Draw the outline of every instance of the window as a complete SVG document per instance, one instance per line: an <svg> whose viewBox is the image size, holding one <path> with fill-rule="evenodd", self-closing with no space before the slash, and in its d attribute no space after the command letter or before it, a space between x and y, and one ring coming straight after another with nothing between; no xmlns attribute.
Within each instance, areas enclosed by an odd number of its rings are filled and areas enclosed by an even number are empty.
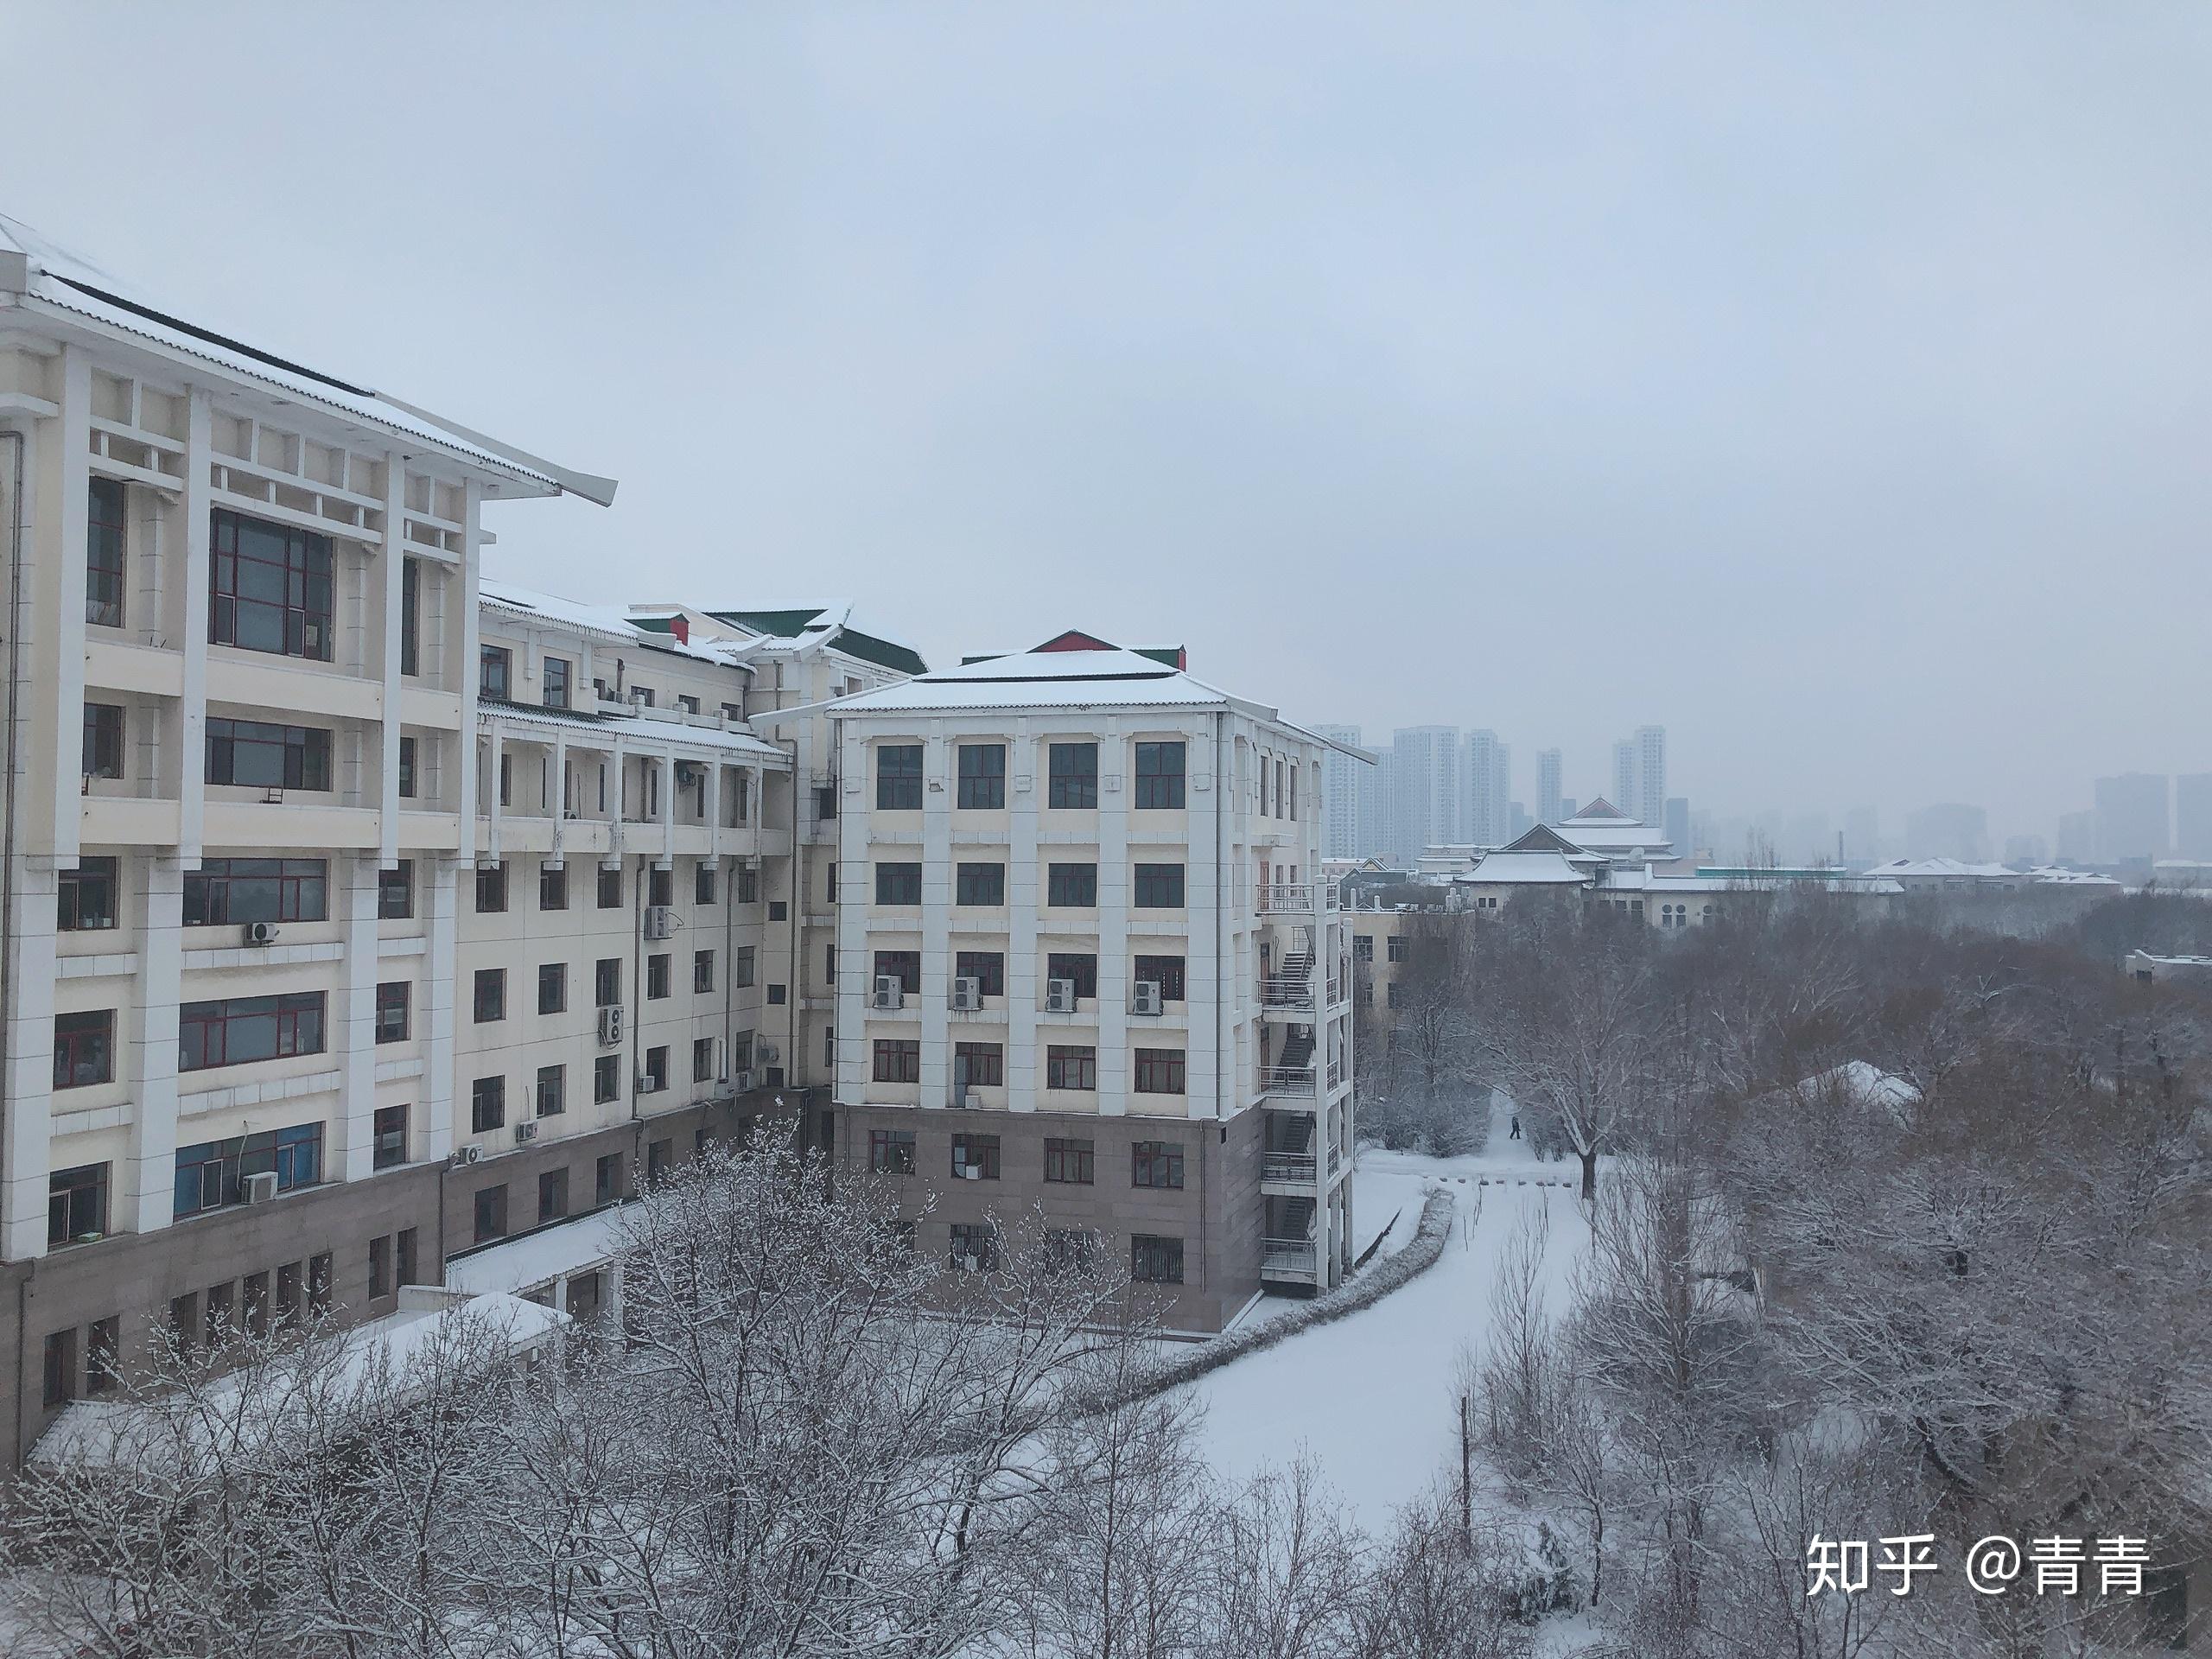
<svg viewBox="0 0 2212 1659"><path fill-rule="evenodd" d="M486 644L480 645L480 696L505 701L511 697L512 652L505 647Z"/></svg>
<svg viewBox="0 0 2212 1659"><path fill-rule="evenodd" d="M505 973L502 968L475 970L473 985L473 1017L476 1023L500 1022L505 1019Z"/></svg>
<svg viewBox="0 0 2212 1659"><path fill-rule="evenodd" d="M733 983L737 988L751 988L755 982L755 946L738 946L734 955Z"/></svg>
<svg viewBox="0 0 2212 1659"><path fill-rule="evenodd" d="M568 1170L562 1168L542 1173L538 1179L537 1224L543 1225L567 1217L569 1211L568 1187Z"/></svg>
<svg viewBox="0 0 2212 1659"><path fill-rule="evenodd" d="M394 868L378 870L378 913L379 919L407 919L412 918L412 860L399 860Z"/></svg>
<svg viewBox="0 0 2212 1659"><path fill-rule="evenodd" d="M86 617L87 624L113 627L123 626L126 536L126 486L119 480L95 476L89 480Z"/></svg>
<svg viewBox="0 0 2212 1659"><path fill-rule="evenodd" d="M59 1248L86 1236L105 1234L107 1228L110 1165L103 1162L54 1172L49 1177L48 1248Z"/></svg>
<svg viewBox="0 0 2212 1659"><path fill-rule="evenodd" d="M1132 1144L1132 1185L1142 1188L1180 1190L1184 1185L1183 1147L1181 1143L1143 1140Z"/></svg>
<svg viewBox="0 0 2212 1659"><path fill-rule="evenodd" d="M540 911L564 912L568 906L567 872L565 866L541 865L538 899Z"/></svg>
<svg viewBox="0 0 2212 1659"><path fill-rule="evenodd" d="M1408 942L1403 935L1394 935L1389 937L1387 944L1388 960L1392 963L1401 963L1406 960L1408 956Z"/></svg>
<svg viewBox="0 0 2212 1659"><path fill-rule="evenodd" d="M478 1190L474 1197L474 1235L475 1243L482 1243L505 1236L507 1231L506 1205L506 1186L502 1184Z"/></svg>
<svg viewBox="0 0 2212 1659"><path fill-rule="evenodd" d="M684 712L696 715L701 712L700 700L696 696L678 694L677 700L677 705Z"/></svg>
<svg viewBox="0 0 2212 1659"><path fill-rule="evenodd" d="M1048 1183L1090 1185L1095 1183L1095 1146L1091 1140L1047 1138L1045 1142L1044 1180Z"/></svg>
<svg viewBox="0 0 2212 1659"><path fill-rule="evenodd" d="M180 1071L188 1071L219 1066L322 1052L325 1046L325 993L316 992L227 999L187 1003L180 1010Z"/></svg>
<svg viewBox="0 0 2212 1659"><path fill-rule="evenodd" d="M1132 1236L1131 1274L1133 1281L1147 1283L1179 1284L1184 1281L1184 1243L1182 1238L1138 1235Z"/></svg>
<svg viewBox="0 0 2212 1659"><path fill-rule="evenodd" d="M770 900L767 906L767 919L771 922L780 922L787 919L788 909L786 903L781 900Z"/></svg>
<svg viewBox="0 0 2212 1659"><path fill-rule="evenodd" d="M1005 807L1006 750L1004 745L963 745L958 747L957 807L965 810L997 810Z"/></svg>
<svg viewBox="0 0 2212 1659"><path fill-rule="evenodd" d="M654 906L668 906L673 903L673 870L654 868L647 871L648 889L646 903Z"/></svg>
<svg viewBox="0 0 2212 1659"><path fill-rule="evenodd" d="M1373 958L1373 936L1363 935L1354 935L1354 960L1370 963Z"/></svg>
<svg viewBox="0 0 2212 1659"><path fill-rule="evenodd" d="M715 988L715 957L713 950L695 951L694 961L693 988L695 994L711 994Z"/></svg>
<svg viewBox="0 0 2212 1659"><path fill-rule="evenodd" d="M601 909L620 908L624 902L622 872L619 867L612 869L602 868L598 874L596 882L596 906Z"/></svg>
<svg viewBox="0 0 2212 1659"><path fill-rule="evenodd" d="M1095 1271L1099 1257L1099 1235L1084 1230L1049 1230L1045 1236L1046 1265L1048 1271L1061 1275L1088 1274Z"/></svg>
<svg viewBox="0 0 2212 1659"><path fill-rule="evenodd" d="M1000 1179L1001 1152L1001 1137L995 1135L972 1135L957 1134L951 1139L951 1174L954 1179Z"/></svg>
<svg viewBox="0 0 2212 1659"><path fill-rule="evenodd" d="M1143 909L1174 909L1185 906L1185 866L1179 864L1139 864L1135 867L1134 907Z"/></svg>
<svg viewBox="0 0 2212 1659"><path fill-rule="evenodd" d="M542 702L544 707L565 709L571 706L573 666L568 660L549 656L542 659Z"/></svg>
<svg viewBox="0 0 2212 1659"><path fill-rule="evenodd" d="M601 1007L616 1006L621 1002L621 959L618 957L597 959L594 967L594 1007Z"/></svg>
<svg viewBox="0 0 2212 1659"><path fill-rule="evenodd" d="M53 1087L57 1090L105 1084L112 1079L115 1013L112 1009L57 1014L54 1020Z"/></svg>
<svg viewBox="0 0 2212 1659"><path fill-rule="evenodd" d="M331 733L327 729L210 716L206 721L206 782L212 785L325 791L331 789Z"/></svg>
<svg viewBox="0 0 2212 1659"><path fill-rule="evenodd" d="M475 911L479 914L504 912L507 907L507 865L502 862L477 866L474 879Z"/></svg>
<svg viewBox="0 0 2212 1659"><path fill-rule="evenodd" d="M42 1368L42 1404L49 1408L63 1406L76 1396L76 1332L73 1328L49 1334L45 1339Z"/></svg>
<svg viewBox="0 0 2212 1659"><path fill-rule="evenodd" d="M696 867L694 903L700 906L709 906L717 904L717 891L716 871L702 861Z"/></svg>
<svg viewBox="0 0 2212 1659"><path fill-rule="evenodd" d="M748 864L740 868L737 873L737 888L735 902L744 905L756 904L760 899L758 870Z"/></svg>
<svg viewBox="0 0 2212 1659"><path fill-rule="evenodd" d="M372 1119L372 1169L380 1169L404 1165L408 1160L409 1105L401 1104L376 1109Z"/></svg>
<svg viewBox="0 0 2212 1659"><path fill-rule="evenodd" d="M411 1227L399 1230L396 1241L396 1266L397 1284L404 1287L422 1282L418 1256L418 1230Z"/></svg>
<svg viewBox="0 0 2212 1659"><path fill-rule="evenodd" d="M645 1058L645 1073L652 1091L658 1091L667 1088L669 1049L665 1045L647 1049Z"/></svg>
<svg viewBox="0 0 2212 1659"><path fill-rule="evenodd" d="M378 1045L408 1040L410 1027L411 987L409 982L385 982L377 985L375 1001L374 1039Z"/></svg>
<svg viewBox="0 0 2212 1659"><path fill-rule="evenodd" d="M178 1218L242 1203L247 1177L274 1173L279 1192L318 1184L321 1179L323 1124L317 1122L177 1148L174 1212Z"/></svg>
<svg viewBox="0 0 2212 1659"><path fill-rule="evenodd" d="M1073 981L1077 999L1091 999L1096 997L1097 959L1094 953L1049 953L1047 958L1047 979Z"/></svg>
<svg viewBox="0 0 2212 1659"><path fill-rule="evenodd" d="M623 1154L617 1152L601 1155L596 1160L594 1168L594 1204L603 1205L616 1202L621 1197Z"/></svg>
<svg viewBox="0 0 2212 1659"><path fill-rule="evenodd" d="M963 950L956 954L956 976L976 980L982 996L1004 995L1004 953Z"/></svg>
<svg viewBox="0 0 2212 1659"><path fill-rule="evenodd" d="M1402 987L1394 981L1386 987L1386 997L1387 1006L1392 1009L1398 1009L1402 1007Z"/></svg>
<svg viewBox="0 0 2212 1659"><path fill-rule="evenodd" d="M1135 1052L1135 1091L1140 1093L1181 1095L1185 1092L1185 1058L1183 1051L1139 1048Z"/></svg>
<svg viewBox="0 0 2212 1659"><path fill-rule="evenodd" d="M837 864L832 860L825 865L825 899L828 905L835 906L838 901Z"/></svg>
<svg viewBox="0 0 2212 1659"><path fill-rule="evenodd" d="M477 1078L472 1084L471 1101L471 1133L480 1134L495 1131L504 1127L505 1119L505 1077Z"/></svg>
<svg viewBox="0 0 2212 1659"><path fill-rule="evenodd" d="M920 745L877 745L876 749L877 772L876 808L887 810L918 810L922 807L923 783L922 778L923 748Z"/></svg>
<svg viewBox="0 0 2212 1659"><path fill-rule="evenodd" d="M403 799L416 799L418 793L418 778L416 760L416 739L410 735L402 735L398 741L398 766L396 793Z"/></svg>
<svg viewBox="0 0 2212 1659"><path fill-rule="evenodd" d="M825 1027L823 1032L823 1063L825 1067L834 1067L836 1062L836 1041L834 1027Z"/></svg>
<svg viewBox="0 0 2212 1659"><path fill-rule="evenodd" d="M513 752L502 750L499 760L497 784L497 794L499 804L503 807L512 806L512 780Z"/></svg>
<svg viewBox="0 0 2212 1659"><path fill-rule="evenodd" d="M876 904L883 906L914 906L921 903L922 866L916 862L877 862L874 867Z"/></svg>
<svg viewBox="0 0 2212 1659"><path fill-rule="evenodd" d="M709 1037L695 1039L692 1046L692 1078L695 1083L707 1083L714 1081L717 1075L715 1061L715 1039Z"/></svg>
<svg viewBox="0 0 2212 1659"><path fill-rule="evenodd" d="M874 1041L874 1081L902 1084L919 1083L919 1040L879 1039Z"/></svg>
<svg viewBox="0 0 2212 1659"><path fill-rule="evenodd" d="M950 1266L956 1269L988 1272L995 1270L998 1264L998 1243L995 1229L988 1224L970 1224L953 1223L950 1227Z"/></svg>
<svg viewBox="0 0 2212 1659"><path fill-rule="evenodd" d="M117 925L118 860L111 856L80 858L77 867L60 872L57 925L60 931L111 930Z"/></svg>
<svg viewBox="0 0 2212 1659"><path fill-rule="evenodd" d="M1047 1046L1046 1087L1050 1090L1095 1092L1097 1088L1096 1048L1089 1046Z"/></svg>
<svg viewBox="0 0 2212 1659"><path fill-rule="evenodd" d="M1097 804L1097 745L1094 742L1077 743L1054 743L1049 746L1048 805L1052 808L1076 809L1095 809Z"/></svg>
<svg viewBox="0 0 2212 1659"><path fill-rule="evenodd" d="M786 985L776 982L771 982L766 986L766 1001L771 1005L781 1005L786 1001Z"/></svg>
<svg viewBox="0 0 2212 1659"><path fill-rule="evenodd" d="M327 864L322 859L204 858L199 869L183 875L182 919L187 926L264 922L322 921L328 918Z"/></svg>
<svg viewBox="0 0 2212 1659"><path fill-rule="evenodd" d="M331 660L334 638L334 569L331 543L325 536L263 522L219 508L212 512L209 642L321 661Z"/></svg>
<svg viewBox="0 0 2212 1659"><path fill-rule="evenodd" d="M1163 1001L1179 1001L1185 999L1185 958L1179 956L1139 955L1135 957L1134 977L1136 981L1155 982L1160 985Z"/></svg>
<svg viewBox="0 0 2212 1659"><path fill-rule="evenodd" d="M916 1171L915 1137L912 1131L870 1130L869 1143L869 1168L878 1173L912 1174Z"/></svg>
<svg viewBox="0 0 2212 1659"><path fill-rule="evenodd" d="M1133 806L1139 810L1173 810L1185 808L1185 744L1180 741L1139 741L1135 747L1135 773Z"/></svg>
<svg viewBox="0 0 2212 1659"><path fill-rule="evenodd" d="M594 1063L594 1103L607 1103L619 1100L620 1092L620 1055L617 1052L597 1057Z"/></svg>
<svg viewBox="0 0 2212 1659"><path fill-rule="evenodd" d="M1097 870L1095 863L1053 863L1048 865L1047 906L1051 907L1094 907L1096 904Z"/></svg>
<svg viewBox="0 0 2212 1659"><path fill-rule="evenodd" d="M973 1085L997 1087L1003 1084L1003 1047L998 1043L962 1042L954 1046L955 1077Z"/></svg>
<svg viewBox="0 0 2212 1659"><path fill-rule="evenodd" d="M537 1008L539 1014L545 1015L563 1013L567 1007L566 963L543 963L538 969Z"/></svg>
<svg viewBox="0 0 2212 1659"><path fill-rule="evenodd" d="M552 1065L538 1067L535 1086L535 1116L540 1119L562 1115L565 1112L565 1065Z"/></svg>
<svg viewBox="0 0 2212 1659"><path fill-rule="evenodd" d="M368 1264L369 1273L368 1296L372 1301L391 1294L391 1236L383 1235L370 1240Z"/></svg>
<svg viewBox="0 0 2212 1659"><path fill-rule="evenodd" d="M646 961L646 995L648 1000L665 1000L671 993L671 956L664 952L649 957Z"/></svg>
<svg viewBox="0 0 2212 1659"><path fill-rule="evenodd" d="M646 1179L649 1187L658 1185L667 1174L671 1160L671 1141L663 1139L648 1143Z"/></svg>
<svg viewBox="0 0 2212 1659"><path fill-rule="evenodd" d="M409 556L403 560L401 575L400 673L413 677L420 672L420 577L419 561Z"/></svg>
<svg viewBox="0 0 2212 1659"><path fill-rule="evenodd" d="M957 865L956 885L956 903L964 906L1001 906L1005 902L1005 867L1003 863L988 862L962 862Z"/></svg>
<svg viewBox="0 0 2212 1659"><path fill-rule="evenodd" d="M124 770L124 710L119 705L86 702L83 705L81 772L85 777L108 779L121 779Z"/></svg>
<svg viewBox="0 0 2212 1659"><path fill-rule="evenodd" d="M333 1257L327 1252L310 1257L308 1263L308 1287L309 1308L315 1313L326 1313L329 1308L333 1287Z"/></svg>

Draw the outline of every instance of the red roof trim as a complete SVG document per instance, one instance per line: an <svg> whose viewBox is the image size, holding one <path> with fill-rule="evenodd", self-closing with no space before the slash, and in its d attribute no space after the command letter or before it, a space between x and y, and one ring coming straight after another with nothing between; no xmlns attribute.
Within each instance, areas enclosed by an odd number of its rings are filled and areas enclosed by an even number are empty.
<svg viewBox="0 0 2212 1659"><path fill-rule="evenodd" d="M1109 643L1082 631L1071 629L1033 648L1036 653L1115 650L1119 648Z"/></svg>

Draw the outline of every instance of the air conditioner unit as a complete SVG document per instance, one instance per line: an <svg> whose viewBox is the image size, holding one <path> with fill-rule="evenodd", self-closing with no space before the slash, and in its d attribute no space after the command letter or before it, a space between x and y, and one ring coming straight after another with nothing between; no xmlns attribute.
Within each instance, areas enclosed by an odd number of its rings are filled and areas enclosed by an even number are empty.
<svg viewBox="0 0 2212 1659"><path fill-rule="evenodd" d="M729 1080L733 1091L741 1095L752 1091L756 1085L754 1072L750 1070L742 1070L733 1074Z"/></svg>
<svg viewBox="0 0 2212 1659"><path fill-rule="evenodd" d="M619 1004L598 1008L598 1038L601 1046L613 1046L620 1044L623 1039L623 1009Z"/></svg>
<svg viewBox="0 0 2212 1659"><path fill-rule="evenodd" d="M950 1006L955 1011L978 1011L982 1007L982 993L980 979L972 977L959 977L952 982Z"/></svg>
<svg viewBox="0 0 2212 1659"><path fill-rule="evenodd" d="M267 921L256 921L243 925L244 943L250 945L264 945L273 944L278 937L278 928L275 923Z"/></svg>
<svg viewBox="0 0 2212 1659"><path fill-rule="evenodd" d="M962 1173L963 1179L972 1180L981 1180L983 1173L979 1166L970 1165L963 1167Z"/></svg>
<svg viewBox="0 0 2212 1659"><path fill-rule="evenodd" d="M780 1049L774 1042L760 1040L755 1044L754 1058L763 1068L776 1065L780 1060Z"/></svg>
<svg viewBox="0 0 2212 1659"><path fill-rule="evenodd" d="M969 1088L965 1083L957 1083L952 1085L950 1104L954 1109L966 1109L969 1105Z"/></svg>
<svg viewBox="0 0 2212 1659"><path fill-rule="evenodd" d="M1164 987L1160 981L1136 981L1134 985L1132 1013L1141 1015L1161 1015L1164 1011Z"/></svg>
<svg viewBox="0 0 2212 1659"><path fill-rule="evenodd" d="M680 786L689 786L697 782L702 775L701 767L695 762L679 760L675 765L674 772L676 783Z"/></svg>
<svg viewBox="0 0 2212 1659"><path fill-rule="evenodd" d="M649 1094L659 1091L663 1085L651 1072L640 1072L636 1079L635 1092L640 1095Z"/></svg>
<svg viewBox="0 0 2212 1659"><path fill-rule="evenodd" d="M645 911L643 926L644 938L651 942L670 939L676 929L676 916L672 907L664 906L648 906Z"/></svg>
<svg viewBox="0 0 2212 1659"><path fill-rule="evenodd" d="M538 1123L533 1121L525 1120L518 1122L514 1127L514 1138L517 1144L527 1143L537 1139L540 1129Z"/></svg>
<svg viewBox="0 0 2212 1659"><path fill-rule="evenodd" d="M980 1270L980 1258L973 1255L965 1255L961 1258L963 1269L973 1272Z"/></svg>
<svg viewBox="0 0 2212 1659"><path fill-rule="evenodd" d="M1076 981L1065 979L1055 979L1047 981L1046 1006L1047 1011L1066 1013L1076 1012L1077 998Z"/></svg>
<svg viewBox="0 0 2212 1659"><path fill-rule="evenodd" d="M875 978L872 1003L876 1009L896 1010L903 1007L904 988L901 979L894 976L880 976Z"/></svg>
<svg viewBox="0 0 2212 1659"><path fill-rule="evenodd" d="M277 1176L272 1170L245 1175L241 1184L244 1202L250 1204L264 1202L275 1198L277 1192Z"/></svg>
<svg viewBox="0 0 2212 1659"><path fill-rule="evenodd" d="M451 1161L457 1166L474 1165L482 1160L483 1151L480 1145L469 1144L456 1148L453 1154Z"/></svg>

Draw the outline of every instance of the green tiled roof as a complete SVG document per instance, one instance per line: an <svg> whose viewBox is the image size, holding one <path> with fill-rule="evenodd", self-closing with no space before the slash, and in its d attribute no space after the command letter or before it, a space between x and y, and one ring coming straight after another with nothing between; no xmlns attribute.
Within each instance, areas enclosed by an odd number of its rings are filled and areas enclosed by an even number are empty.
<svg viewBox="0 0 2212 1659"><path fill-rule="evenodd" d="M841 629L828 643L855 658L908 675L918 675L928 671L925 660L911 648L849 627ZM720 620L776 638L796 639L823 613L817 608L761 611L715 611L708 613Z"/></svg>

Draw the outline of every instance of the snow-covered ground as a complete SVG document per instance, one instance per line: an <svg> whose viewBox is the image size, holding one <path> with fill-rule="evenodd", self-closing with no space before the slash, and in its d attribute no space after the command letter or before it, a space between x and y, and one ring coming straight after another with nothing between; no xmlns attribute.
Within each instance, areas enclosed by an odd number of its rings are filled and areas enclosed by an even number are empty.
<svg viewBox="0 0 2212 1659"><path fill-rule="evenodd" d="M1354 1173L1355 1236L1361 1249L1395 1212L1399 1218L1382 1249L1400 1248L1412 1236L1427 1190L1447 1183L1457 1199L1453 1239L1436 1265L1373 1306L1224 1367L1192 1386L1208 1410L1204 1438L1211 1458L1224 1478L1240 1482L1267 1465L1287 1465L1303 1448L1361 1523L1373 1532L1388 1529L1393 1509L1416 1496L1457 1459L1457 1381L1462 1352L1482 1353L1498 1250L1519 1219L1540 1207L1548 1211L1548 1306L1563 1310L1567 1269L1586 1244L1587 1230L1575 1200L1576 1164L1538 1161L1523 1141L1509 1140L1509 1121L1501 1110L1484 1154L1447 1160L1365 1148Z"/></svg>

